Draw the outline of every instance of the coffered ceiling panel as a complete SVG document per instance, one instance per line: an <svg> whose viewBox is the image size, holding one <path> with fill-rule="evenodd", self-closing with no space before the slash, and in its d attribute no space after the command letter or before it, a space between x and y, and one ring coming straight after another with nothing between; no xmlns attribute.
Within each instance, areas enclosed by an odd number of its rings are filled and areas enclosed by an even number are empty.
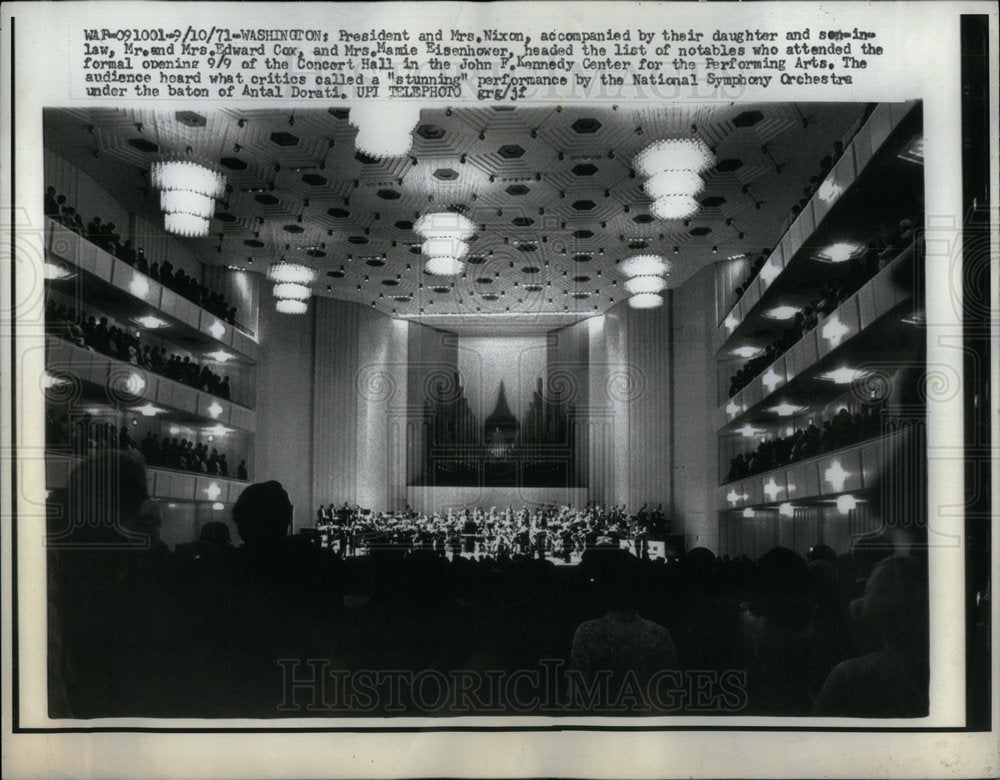
<svg viewBox="0 0 1000 780"><path fill-rule="evenodd" d="M149 191L149 164L167 157L189 157L216 166L229 182L206 239L180 239L204 262L263 272L269 262L282 257L312 264L320 271L314 293L358 301L398 316L420 316L437 324L494 322L500 328L537 318L553 323L602 311L625 297L618 262L636 253L662 253L672 264L668 285L675 288L707 264L741 252L753 253L775 244L824 157L858 128L865 104L663 104L658 105L429 108L421 111L408 155L376 161L357 151L349 109L147 111L139 109L52 109L45 112L45 143L105 186L110 193L150 220L160 221L157 193ZM655 140L695 136L704 140L715 154L715 164L705 173L699 211L688 220L657 220L650 212L651 202L632 166L635 155ZM444 279L427 275L413 224L423 213L457 209L477 224L463 276ZM92 217L85 204L77 204L86 220Z"/></svg>

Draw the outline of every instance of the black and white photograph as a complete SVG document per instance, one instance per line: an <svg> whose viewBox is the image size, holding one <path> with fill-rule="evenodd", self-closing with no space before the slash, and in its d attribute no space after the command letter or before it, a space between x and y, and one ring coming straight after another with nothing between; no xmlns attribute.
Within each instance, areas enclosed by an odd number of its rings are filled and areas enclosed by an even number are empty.
<svg viewBox="0 0 1000 780"><path fill-rule="evenodd" d="M893 49L891 13L785 29L770 14L739 27L716 16L663 22L624 2L621 23L591 4L502 4L506 9L548 6L546 18L514 33L510 16L480 23L466 4L373 4L370 26L305 16L230 21L230 29L185 18L175 35L111 20L81 21L61 97L49 91L27 102L27 125L9 116L18 182L9 181L5 389L21 399L4 415L5 503L13 719L4 728L58 738L180 739L216 735L248 740L242 773L698 775L697 764L644 765L640 747L617 770L579 763L587 739L843 739L814 771L828 773L852 739L940 740L935 776L971 776L949 739L996 728L993 555L996 498L995 12L953 13L955 47L963 51L950 101L898 69L880 85L866 68L913 56ZM370 736L452 739L465 758L313 770L304 741L284 769L252 766L255 738L322 737L357 756ZM539 761L490 765L457 738L578 739ZM896 776L907 771L861 752L845 759L852 768ZM720 747L727 774L784 774L765 765L741 766ZM545 27L562 5L588 21ZM190 771L157 763L113 776ZM959 218L942 212L946 197L961 202ZM236 771L206 764L190 776ZM86 777L112 765L86 760Z"/></svg>
<svg viewBox="0 0 1000 780"><path fill-rule="evenodd" d="M53 717L536 714L741 714L918 717L928 714L926 527L924 517L923 182L921 105L913 104L804 104L422 109L418 106L287 111L47 110L45 115L47 474L52 519L49 534L49 707Z"/></svg>

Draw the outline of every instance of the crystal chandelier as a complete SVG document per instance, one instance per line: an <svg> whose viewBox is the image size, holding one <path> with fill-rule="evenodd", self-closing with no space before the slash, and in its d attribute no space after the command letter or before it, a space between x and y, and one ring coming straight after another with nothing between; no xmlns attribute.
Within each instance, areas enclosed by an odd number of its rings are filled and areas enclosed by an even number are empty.
<svg viewBox="0 0 1000 780"><path fill-rule="evenodd" d="M629 304L631 308L643 309L659 307L663 302L662 292L668 287L664 276L669 274L669 263L659 255L634 255L621 262L618 269L628 278L624 284L625 291L630 293Z"/></svg>
<svg viewBox="0 0 1000 780"><path fill-rule="evenodd" d="M317 278L316 270L306 265L287 261L283 259L270 264L267 273L267 278L274 283L273 294L276 299L276 310L281 313L292 314L304 314L308 308L307 302L312 296L311 286Z"/></svg>
<svg viewBox="0 0 1000 780"><path fill-rule="evenodd" d="M687 219L698 211L699 205L693 196L686 195L666 195L655 200L650 208L652 215L661 220L670 220Z"/></svg>
<svg viewBox="0 0 1000 780"><path fill-rule="evenodd" d="M307 303L303 301L290 299L278 299L276 302L276 312L287 314L304 314L308 309Z"/></svg>
<svg viewBox="0 0 1000 780"><path fill-rule="evenodd" d="M312 294L311 288L305 285L295 283L283 282L275 285L273 291L274 297L280 299L307 301L311 298Z"/></svg>
<svg viewBox="0 0 1000 780"><path fill-rule="evenodd" d="M663 301L662 296L656 293L641 293L634 295L629 298L629 305L631 308L642 309L656 308L662 305Z"/></svg>
<svg viewBox="0 0 1000 780"><path fill-rule="evenodd" d="M669 269L669 265L665 259L658 255L648 255L636 255L625 260L620 264L619 269L624 274L629 277L646 276L658 276L667 273Z"/></svg>
<svg viewBox="0 0 1000 780"><path fill-rule="evenodd" d="M429 258L425 265L425 271L431 275L440 276L454 276L460 274L463 270L465 266L461 261L453 257L439 256Z"/></svg>
<svg viewBox="0 0 1000 780"><path fill-rule="evenodd" d="M270 264L267 273L267 278L276 284L289 283L308 286L313 284L317 277L317 272L311 267L301 264L281 260Z"/></svg>
<svg viewBox="0 0 1000 780"><path fill-rule="evenodd" d="M634 160L637 173L645 178L649 178L660 172L670 170L689 170L699 174L710 168L714 161L714 155L704 142L696 138L685 138L681 139L667 139L656 142L647 147Z"/></svg>
<svg viewBox="0 0 1000 780"><path fill-rule="evenodd" d="M429 238L422 243L421 248L422 253L429 257L453 257L457 259L463 258L469 252L469 246L464 242L455 238Z"/></svg>
<svg viewBox="0 0 1000 780"><path fill-rule="evenodd" d="M410 149L412 141L411 134L420 117L420 109L418 105L402 102L389 102L374 100L350 108L349 123L359 130L354 144L361 153L376 159L406 155Z"/></svg>
<svg viewBox="0 0 1000 780"><path fill-rule="evenodd" d="M461 260L470 251L466 240L474 235L478 226L463 215L453 212L433 212L420 217L414 225L414 231L425 239L421 246L421 252L429 258L424 266L427 273L437 276L453 276L461 273L465 266Z"/></svg>
<svg viewBox="0 0 1000 780"><path fill-rule="evenodd" d="M427 239L436 238L451 238L464 241L471 237L477 230L476 224L461 214L453 212L433 212L420 217L414 225L413 230L419 235Z"/></svg>
<svg viewBox="0 0 1000 780"><path fill-rule="evenodd" d="M666 287L666 281L658 276L645 275L633 277L625 281L624 287L627 292L633 295L647 293L661 293Z"/></svg>
<svg viewBox="0 0 1000 780"><path fill-rule="evenodd" d="M647 195L655 200L668 196L686 196L693 197L698 195L704 190L704 181L694 170L676 169L662 171L649 178L643 185Z"/></svg>
<svg viewBox="0 0 1000 780"><path fill-rule="evenodd" d="M152 165L150 173L152 187L160 191L160 204L165 216L164 225L168 232L188 237L205 236L209 231L209 221L214 214L216 200L225 194L226 180L222 174L198 163L186 160L156 162Z"/></svg>
<svg viewBox="0 0 1000 780"><path fill-rule="evenodd" d="M704 182L701 176L714 162L714 155L704 142L696 138L666 139L655 142L639 153L634 160L635 171L646 179L643 186L646 193L654 201L649 211L656 218L662 220L677 220L690 218L698 211L699 205L695 198L704 190Z"/></svg>

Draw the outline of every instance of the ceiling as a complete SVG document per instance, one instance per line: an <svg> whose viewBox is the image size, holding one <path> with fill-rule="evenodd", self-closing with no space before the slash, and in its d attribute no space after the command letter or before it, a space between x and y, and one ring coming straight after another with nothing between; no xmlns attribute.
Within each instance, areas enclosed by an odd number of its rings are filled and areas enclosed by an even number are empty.
<svg viewBox="0 0 1000 780"><path fill-rule="evenodd" d="M398 317L418 317L430 324L477 327L551 327L600 312L626 297L616 263L635 253L662 253L673 263L668 284L673 289L710 262L772 246L833 143L855 131L865 104L665 104L661 105L425 108L414 131L410 156L374 161L357 153L348 108L289 110L154 111L135 109L54 109L45 111L45 145L84 170L129 208L154 221L160 221L158 198L148 186L149 163L169 155L188 154L219 166L230 184L225 200L218 205L208 238L180 240L205 263L263 272L278 257L314 265L320 271L315 293L361 302ZM655 220L649 213L650 201L630 166L635 155L654 140L697 133L715 152L716 164L706 174L701 210L689 222ZM426 275L412 223L424 212L456 207L479 225L463 276L446 279Z"/></svg>

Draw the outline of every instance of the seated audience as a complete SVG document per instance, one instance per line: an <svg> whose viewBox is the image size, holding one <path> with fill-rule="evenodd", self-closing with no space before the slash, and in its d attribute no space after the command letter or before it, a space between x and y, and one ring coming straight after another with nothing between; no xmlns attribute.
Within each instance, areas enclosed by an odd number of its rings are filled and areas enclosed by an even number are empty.
<svg viewBox="0 0 1000 780"><path fill-rule="evenodd" d="M833 669L819 693L813 712L817 716L850 717L921 717L927 715L929 706L928 689L929 674L927 641L928 605L924 564L915 558L896 555L883 560L877 564L867 584L858 617L870 633L878 637L878 648L864 655L843 661Z"/></svg>

